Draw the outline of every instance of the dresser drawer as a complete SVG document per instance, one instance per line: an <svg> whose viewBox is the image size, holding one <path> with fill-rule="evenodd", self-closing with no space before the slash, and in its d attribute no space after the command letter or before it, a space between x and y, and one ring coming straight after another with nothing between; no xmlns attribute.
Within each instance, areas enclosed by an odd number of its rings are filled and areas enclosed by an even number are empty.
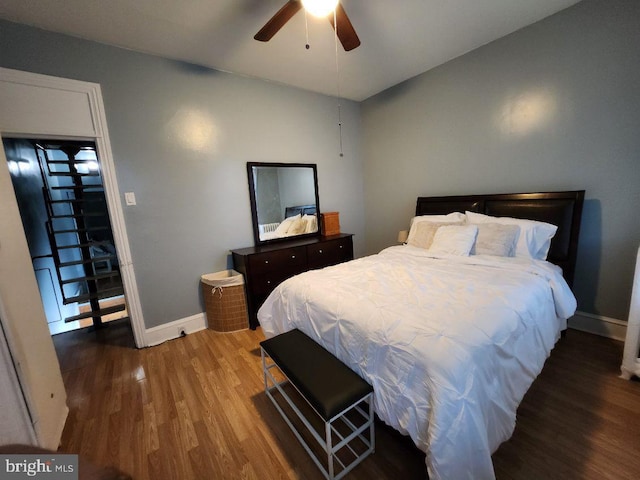
<svg viewBox="0 0 640 480"><path fill-rule="evenodd" d="M306 255L306 248L303 246L256 254L249 257L249 268L252 276L276 273L286 275L292 272L298 273L306 269L307 258Z"/></svg>
<svg viewBox="0 0 640 480"><path fill-rule="evenodd" d="M307 261L309 269L316 269L344 262L353 259L353 246L351 237L346 237L307 246Z"/></svg>
<svg viewBox="0 0 640 480"><path fill-rule="evenodd" d="M252 276L250 287L252 293L267 296L277 286L285 280L301 272L302 271L295 271L290 270L286 271L273 272Z"/></svg>

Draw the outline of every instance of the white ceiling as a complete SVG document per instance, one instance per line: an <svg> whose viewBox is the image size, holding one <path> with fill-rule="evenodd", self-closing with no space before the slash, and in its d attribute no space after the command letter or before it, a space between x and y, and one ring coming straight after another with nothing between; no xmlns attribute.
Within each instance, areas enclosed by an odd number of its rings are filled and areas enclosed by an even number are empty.
<svg viewBox="0 0 640 480"><path fill-rule="evenodd" d="M304 12L300 11L267 43L255 41L252 37L287 0L0 0L0 18L125 48L273 81L313 91L360 101L385 89L574 4L579 0L342 0L343 5L362 42L361 46L347 53L339 45L337 59L333 30L327 20L308 16L309 50L305 49L306 37Z"/></svg>

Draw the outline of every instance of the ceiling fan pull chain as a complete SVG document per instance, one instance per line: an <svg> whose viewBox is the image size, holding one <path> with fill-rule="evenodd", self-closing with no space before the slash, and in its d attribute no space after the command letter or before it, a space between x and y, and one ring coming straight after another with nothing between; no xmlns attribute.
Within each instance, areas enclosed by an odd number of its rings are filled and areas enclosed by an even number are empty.
<svg viewBox="0 0 640 480"><path fill-rule="evenodd" d="M310 49L309 38L308 21L307 17L307 13L306 9L304 9L305 25L306 42L305 47L308 51L309 47Z"/></svg>
<svg viewBox="0 0 640 480"><path fill-rule="evenodd" d="M339 133L340 151L339 156L342 157L344 156L343 151L342 131L341 110L341 106L339 102L338 104L338 119Z"/></svg>
<svg viewBox="0 0 640 480"><path fill-rule="evenodd" d="M339 156L344 158L343 147L342 127L341 110L341 105L340 101L341 97L340 82L340 74L338 56L338 26L335 8L333 12L334 20L334 33L335 55L337 82L338 106L338 115L339 137L340 151Z"/></svg>

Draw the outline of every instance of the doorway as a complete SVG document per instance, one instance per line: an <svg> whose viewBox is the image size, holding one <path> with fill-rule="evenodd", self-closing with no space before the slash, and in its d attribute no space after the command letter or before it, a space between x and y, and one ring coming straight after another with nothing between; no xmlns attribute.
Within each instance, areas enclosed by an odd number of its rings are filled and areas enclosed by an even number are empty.
<svg viewBox="0 0 640 480"><path fill-rule="evenodd" d="M58 140L38 138L7 138L2 140L14 189L50 333L57 334L85 327L100 328L110 321L127 318L126 302L117 253L104 190L100 161L94 141Z"/></svg>
<svg viewBox="0 0 640 480"><path fill-rule="evenodd" d="M117 265L126 294L126 308L136 347L142 348L148 345L146 331L134 268L120 196L100 84L15 70L0 67L0 137L5 138L49 139L66 140L90 139L95 145L107 202L108 210L118 261ZM19 209L16 202L3 147L0 151L0 180L8 187L0 195L7 194L14 198L9 199L6 195L0 208L3 222L21 222ZM24 296L32 298L38 295L36 282L16 296L11 283L5 282L0 277L0 296L6 299L8 311L21 311ZM12 315L4 320L10 324L18 324L21 331L46 329L43 313L27 319ZM16 257L13 266L21 271L34 271L27 251L26 258L22 255ZM8 240L27 247L24 232L21 227L19 231L7 233Z"/></svg>

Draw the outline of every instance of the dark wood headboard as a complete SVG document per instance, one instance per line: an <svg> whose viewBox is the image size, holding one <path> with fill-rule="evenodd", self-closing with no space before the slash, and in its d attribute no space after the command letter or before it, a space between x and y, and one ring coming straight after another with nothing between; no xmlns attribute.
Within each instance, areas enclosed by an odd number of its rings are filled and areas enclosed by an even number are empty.
<svg viewBox="0 0 640 480"><path fill-rule="evenodd" d="M316 205L301 205L299 206L293 206L285 208L285 218L286 218L300 214L303 215L307 214L312 215L316 213Z"/></svg>
<svg viewBox="0 0 640 480"><path fill-rule="evenodd" d="M557 226L558 230L552 241L548 256L548 261L560 266L569 285L573 283L577 253L578 240L585 190L573 191L533 193L501 194L448 196L432 197L417 197L416 215L443 214L469 211L494 216L502 216L520 218L546 222Z"/></svg>

